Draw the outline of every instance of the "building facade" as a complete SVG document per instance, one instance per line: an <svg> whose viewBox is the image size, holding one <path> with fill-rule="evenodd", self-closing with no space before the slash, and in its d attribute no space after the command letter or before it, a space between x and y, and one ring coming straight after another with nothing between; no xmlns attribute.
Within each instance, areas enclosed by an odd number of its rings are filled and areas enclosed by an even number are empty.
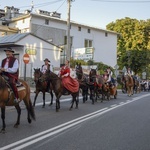
<svg viewBox="0 0 150 150"><path fill-rule="evenodd" d="M57 13L58 12L52 13L43 10L39 10L38 9L36 13L33 13L28 10L27 10L23 13L19 13L19 9L10 7L6 6L8 7L5 7L5 16L1 17L3 21L2 22L1 27L5 26L17 29L19 33L27 33L29 32L50 42L54 44L63 48L63 52L60 55L60 64L63 64L66 55L67 33L67 21L63 19L61 19L61 14ZM88 48L92 48L93 50L93 55L92 57L93 61L97 62L101 62L110 66L113 67L117 64L117 37L118 33L95 27L84 24L76 23L78 22L71 21L70 30L71 44L70 42L71 47L71 51L72 57L74 57L74 53L77 49ZM8 33L3 31L2 35L6 35Z"/></svg>

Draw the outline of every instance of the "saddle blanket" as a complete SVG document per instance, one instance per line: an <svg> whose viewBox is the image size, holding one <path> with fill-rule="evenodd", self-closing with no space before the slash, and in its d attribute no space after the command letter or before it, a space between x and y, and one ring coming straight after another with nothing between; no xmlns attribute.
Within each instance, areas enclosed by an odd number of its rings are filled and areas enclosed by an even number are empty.
<svg viewBox="0 0 150 150"><path fill-rule="evenodd" d="M18 92L24 90L26 88L22 85L18 86L17 87ZM9 87L8 90L8 91L12 91Z"/></svg>

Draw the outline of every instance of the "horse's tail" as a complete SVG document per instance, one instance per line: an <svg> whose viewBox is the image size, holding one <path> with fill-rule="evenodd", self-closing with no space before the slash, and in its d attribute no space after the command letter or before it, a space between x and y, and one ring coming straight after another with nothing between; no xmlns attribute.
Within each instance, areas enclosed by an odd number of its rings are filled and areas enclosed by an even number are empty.
<svg viewBox="0 0 150 150"><path fill-rule="evenodd" d="M31 98L29 101L29 105L28 110L30 115L33 120L36 120L34 109L34 108L31 102Z"/></svg>

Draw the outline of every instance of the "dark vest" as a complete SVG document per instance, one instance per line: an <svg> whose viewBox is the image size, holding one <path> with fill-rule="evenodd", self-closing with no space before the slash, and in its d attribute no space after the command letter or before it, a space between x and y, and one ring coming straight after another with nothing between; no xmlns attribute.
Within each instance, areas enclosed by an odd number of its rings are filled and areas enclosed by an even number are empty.
<svg viewBox="0 0 150 150"><path fill-rule="evenodd" d="M19 70L18 69L16 73L12 73L4 72L4 74L10 77L14 77L14 78L18 79L19 74ZM9 59L8 68L12 68L14 63L17 58L13 57L10 57ZM6 58L2 60L2 68L3 68L6 62L7 58Z"/></svg>

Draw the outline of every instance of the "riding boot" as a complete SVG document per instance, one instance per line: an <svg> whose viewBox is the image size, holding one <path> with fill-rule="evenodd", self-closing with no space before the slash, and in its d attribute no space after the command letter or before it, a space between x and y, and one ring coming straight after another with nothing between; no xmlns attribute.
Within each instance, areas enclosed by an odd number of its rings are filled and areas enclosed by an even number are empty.
<svg viewBox="0 0 150 150"><path fill-rule="evenodd" d="M12 85L11 88L12 86L12 90L14 94L14 103L19 103L20 102L17 88L16 86Z"/></svg>

